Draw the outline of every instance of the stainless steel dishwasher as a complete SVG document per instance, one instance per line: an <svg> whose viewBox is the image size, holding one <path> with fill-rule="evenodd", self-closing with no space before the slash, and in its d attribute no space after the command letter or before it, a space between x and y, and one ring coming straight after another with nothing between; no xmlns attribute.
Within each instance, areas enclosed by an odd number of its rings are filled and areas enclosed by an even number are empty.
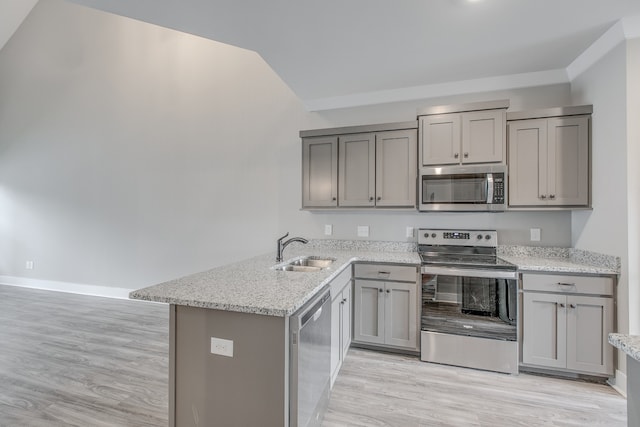
<svg viewBox="0 0 640 427"><path fill-rule="evenodd" d="M328 404L330 388L331 315L331 305L330 290L328 286L304 306L290 318L290 427L297 427L320 426L324 412Z"/></svg>

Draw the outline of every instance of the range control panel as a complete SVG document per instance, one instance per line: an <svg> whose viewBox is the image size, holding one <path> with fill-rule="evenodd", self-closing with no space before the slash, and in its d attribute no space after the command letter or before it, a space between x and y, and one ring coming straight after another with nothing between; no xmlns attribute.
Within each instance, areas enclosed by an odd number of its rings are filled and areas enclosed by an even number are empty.
<svg viewBox="0 0 640 427"><path fill-rule="evenodd" d="M445 245L468 246L497 247L497 231L493 230L461 230L439 229L419 229L418 234L418 244L423 245Z"/></svg>

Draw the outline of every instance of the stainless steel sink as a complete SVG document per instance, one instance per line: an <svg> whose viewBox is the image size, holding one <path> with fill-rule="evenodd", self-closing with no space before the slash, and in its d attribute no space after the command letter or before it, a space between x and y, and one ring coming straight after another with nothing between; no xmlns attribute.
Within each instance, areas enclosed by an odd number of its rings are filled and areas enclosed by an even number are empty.
<svg viewBox="0 0 640 427"><path fill-rule="evenodd" d="M335 260L335 258L326 258L314 256L305 257L291 262L289 265L298 266L325 268L329 267Z"/></svg>
<svg viewBox="0 0 640 427"><path fill-rule="evenodd" d="M307 256L292 261L286 264L273 267L274 270L281 271L306 272L316 272L329 267L335 260L335 258L312 256Z"/></svg>
<svg viewBox="0 0 640 427"><path fill-rule="evenodd" d="M316 272L321 270L323 269L319 267L307 266L303 266L287 264L287 265L277 267L273 268L278 271L283 271L304 272Z"/></svg>

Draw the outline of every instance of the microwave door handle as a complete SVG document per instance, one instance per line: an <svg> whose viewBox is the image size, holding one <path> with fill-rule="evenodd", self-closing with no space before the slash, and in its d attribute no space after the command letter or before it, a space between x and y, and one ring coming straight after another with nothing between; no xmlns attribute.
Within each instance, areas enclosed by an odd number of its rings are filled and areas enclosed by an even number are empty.
<svg viewBox="0 0 640 427"><path fill-rule="evenodd" d="M493 174L488 172L486 181L487 185L487 198L486 203L491 204L489 203L493 203L494 197L494 181Z"/></svg>

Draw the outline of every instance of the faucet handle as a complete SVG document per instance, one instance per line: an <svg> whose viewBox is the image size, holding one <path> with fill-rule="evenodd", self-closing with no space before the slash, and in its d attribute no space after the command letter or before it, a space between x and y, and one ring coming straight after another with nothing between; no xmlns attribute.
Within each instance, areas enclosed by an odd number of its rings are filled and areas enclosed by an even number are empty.
<svg viewBox="0 0 640 427"><path fill-rule="evenodd" d="M289 236L289 232L286 233L286 234L278 239L278 242L280 242L284 239Z"/></svg>

